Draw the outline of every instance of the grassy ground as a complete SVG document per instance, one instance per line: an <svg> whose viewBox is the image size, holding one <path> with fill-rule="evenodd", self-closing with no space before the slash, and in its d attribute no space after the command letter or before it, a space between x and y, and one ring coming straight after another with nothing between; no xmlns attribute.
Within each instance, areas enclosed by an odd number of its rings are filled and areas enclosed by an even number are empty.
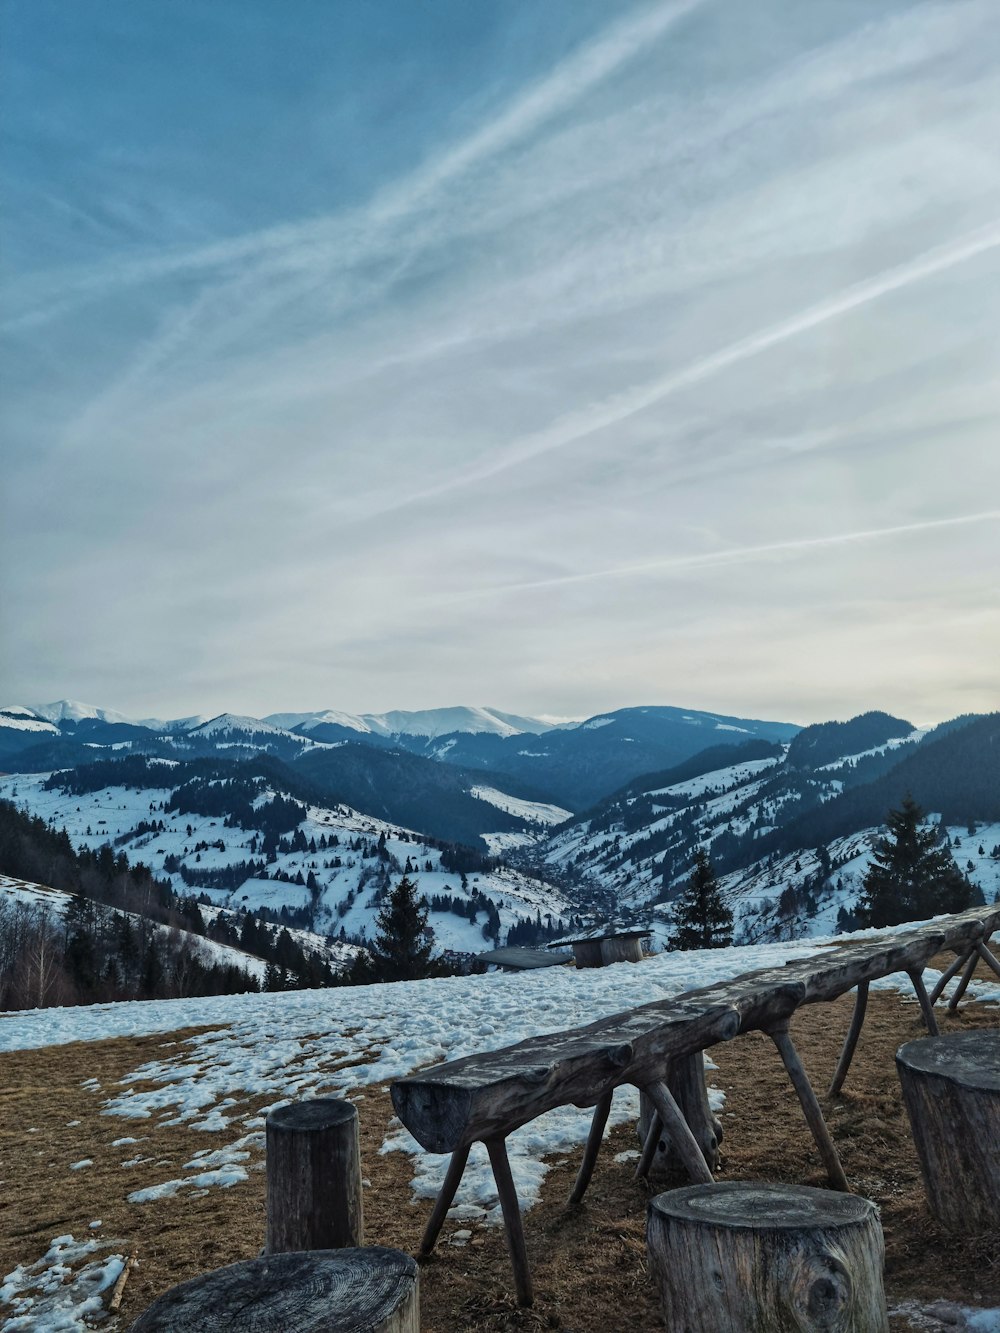
<svg viewBox="0 0 1000 1333"><path fill-rule="evenodd" d="M264 1225L264 1174L257 1168L247 1182L194 1196L189 1192L145 1204L129 1204L127 1194L150 1183L191 1173L184 1165L216 1137L187 1128L101 1115L101 1105L117 1082L187 1034L183 1032L0 1055L0 1275L41 1258L54 1236L69 1232L80 1239L95 1219L120 1253L136 1248L141 1261L126 1290L120 1327L125 1327L156 1295L185 1278L260 1252ZM437 1253L422 1269L422 1327L426 1333L553 1328L589 1333L663 1328L645 1265L644 1218L650 1190L632 1179L633 1162L615 1163L614 1154L636 1147L635 1131L621 1127L607 1141L584 1205L570 1212L564 1208L578 1162L560 1159L547 1177L542 1202L525 1216L525 1229L537 1295L532 1311L516 1309L502 1231L460 1221L446 1224ZM886 1283L890 1305L943 1298L975 1305L1000 1305L1000 1236L950 1237L928 1215L894 1066L896 1047L922 1033L917 1007L890 993L872 993L865 1030L843 1095L824 1107L852 1187L880 1204L887 1246ZM776 1053L767 1039L754 1033L711 1052L719 1067L712 1080L726 1092L721 1179L762 1179L824 1185L815 1149ZM378 1154L392 1113L387 1093L374 1087L360 1103L367 1241L414 1251L430 1205L410 1203L410 1160L404 1153ZM793 1035L818 1092L826 1088L849 1019L853 996L804 1010L793 1023ZM942 1031L998 1026L1000 1011L971 1004L954 1017L938 1006ZM901 1316L893 1320L894 1330L934 1327ZM463 1227L473 1231L466 1244L450 1243ZM74 1171L69 1165L86 1158L93 1164ZM102 1089L81 1086L93 1077ZM113 1145L126 1136L139 1143Z"/></svg>

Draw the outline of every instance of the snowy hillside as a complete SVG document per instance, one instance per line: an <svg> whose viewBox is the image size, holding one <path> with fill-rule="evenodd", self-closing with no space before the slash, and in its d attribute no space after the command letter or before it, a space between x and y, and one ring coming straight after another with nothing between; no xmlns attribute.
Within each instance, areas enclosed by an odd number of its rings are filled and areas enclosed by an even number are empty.
<svg viewBox="0 0 1000 1333"><path fill-rule="evenodd" d="M55 889L0 874L0 903L40 912L57 919L64 919L73 896ZM265 972L264 961L239 949L182 930L198 957L208 966L218 964L237 967L261 981ZM153 924L152 929L158 933L169 934L174 928ZM116 910L116 915L124 916L136 923L141 919L135 914L130 912L121 913Z"/></svg>
<svg viewBox="0 0 1000 1333"><path fill-rule="evenodd" d="M437 949L475 954L503 942L511 925L525 921L568 920L576 909L561 889L511 868L473 859L465 868L451 868L447 849L413 832L343 807L283 805L290 813L280 836L269 830L268 819L275 809L276 793L264 788L253 801L258 821L242 828L221 813L210 815L169 807L177 789L170 782L178 766L160 760L163 782L159 787L112 786L84 794L45 789L45 774L0 778L0 799L7 799L58 828L65 828L75 848L108 845L125 852L131 862L143 862L182 895L201 896L216 907L252 911L313 933L354 943L370 938L382 896L410 861L414 882L432 905L429 922ZM492 918L494 934L483 935Z"/></svg>
<svg viewBox="0 0 1000 1333"><path fill-rule="evenodd" d="M642 780L553 835L540 853L553 874L582 876L605 896L609 911L656 923L654 934L662 941L670 934L671 901L685 882L698 847L709 851L735 918L735 938L741 942L824 934L850 927L875 839L883 833L885 812L911 789L924 796L927 822L939 825L958 866L991 902L1000 894L1000 797L987 767L967 791L948 779L952 770L975 774L984 742L989 755L994 726L988 717L933 742L926 732L901 723L902 733L859 752L849 724L833 724L848 753L831 761L829 730L815 746L823 762L811 769L801 760L790 763L792 747L772 756L735 762L722 750L714 767L706 756L680 768L677 781ZM880 775L870 784L859 784L858 777L874 771Z"/></svg>

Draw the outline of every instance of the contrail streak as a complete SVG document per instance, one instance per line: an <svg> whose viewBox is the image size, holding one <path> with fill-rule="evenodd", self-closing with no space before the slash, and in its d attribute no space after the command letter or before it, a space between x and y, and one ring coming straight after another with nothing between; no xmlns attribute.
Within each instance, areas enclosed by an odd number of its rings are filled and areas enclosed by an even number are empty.
<svg viewBox="0 0 1000 1333"><path fill-rule="evenodd" d="M1000 219L849 287L780 322L734 342L681 368L618 394L600 403L567 415L488 460L386 508L395 510L472 486L546 454L565 447L638 414L674 394L883 297L944 272L1000 246Z"/></svg>
<svg viewBox="0 0 1000 1333"><path fill-rule="evenodd" d="M570 107L662 37L690 13L703 7L709 0L667 0L618 18L566 57L503 108L483 126L379 192L363 206L313 220L285 223L203 245L129 262L117 257L113 263L78 276L69 291L64 274L59 276L57 294L50 301L7 317L0 325L1 331L11 331L59 314L96 290L140 283L179 273L188 274L255 263L280 270L306 268L310 283L316 281L311 269L317 259L355 246L359 260L369 253L381 234L378 229L399 221L426 204L436 191L471 168L517 144Z"/></svg>
<svg viewBox="0 0 1000 1333"><path fill-rule="evenodd" d="M858 530L818 537L794 539L751 546L737 547L715 552L678 556L537 580L481 588L440 600L454 601L477 600L490 595L574 585L629 576L748 563L770 555L855 544L929 531L1000 521L1000 509L880 528Z"/></svg>

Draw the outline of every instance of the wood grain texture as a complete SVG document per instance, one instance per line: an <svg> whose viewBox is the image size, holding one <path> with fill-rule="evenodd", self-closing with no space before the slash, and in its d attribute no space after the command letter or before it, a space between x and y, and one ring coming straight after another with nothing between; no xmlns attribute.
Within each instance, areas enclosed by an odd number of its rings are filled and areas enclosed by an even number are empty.
<svg viewBox="0 0 1000 1333"><path fill-rule="evenodd" d="M920 1039L903 1045L896 1054L896 1063L931 1211L941 1222L959 1232L978 1233L1000 1227L1000 1031L984 1030Z"/></svg>
<svg viewBox="0 0 1000 1333"><path fill-rule="evenodd" d="M419 1333L419 1281L416 1261L397 1250L372 1247L273 1255L231 1265L181 1284L164 1294L132 1324L129 1333L380 1333Z"/></svg>
<svg viewBox="0 0 1000 1333"><path fill-rule="evenodd" d="M602 940L600 945L601 959L601 965L606 966L619 962L643 962L642 939L638 936L619 936Z"/></svg>
<svg viewBox="0 0 1000 1333"><path fill-rule="evenodd" d="M528 1040L510 1048L454 1060L393 1083L391 1091L396 1114L426 1150L448 1153L475 1141L504 1135L558 1105L593 1106L617 1086L662 1081L671 1060L687 1056L746 1031L771 1029L802 1005L831 1000L861 984L896 972L919 972L943 948L969 949L1000 926L1000 906L992 905L941 919L920 928L874 939L852 941L780 967L753 972L726 983L680 994L579 1028Z"/></svg>
<svg viewBox="0 0 1000 1333"><path fill-rule="evenodd" d="M715 1172L719 1162L719 1149L723 1136L723 1126L710 1109L703 1052L672 1060L665 1081L698 1145L710 1171ZM649 1131L656 1113L647 1093L640 1094L639 1136L644 1148L636 1176L648 1174L653 1180L667 1175L683 1164L668 1131L663 1131L662 1122L653 1149L647 1149Z"/></svg>
<svg viewBox="0 0 1000 1333"><path fill-rule="evenodd" d="M681 1333L888 1333L888 1320L882 1282L884 1243L875 1205L857 1197L803 1187L742 1182L681 1188L655 1197L648 1208L647 1239L651 1274L660 1294L666 1328Z"/></svg>
<svg viewBox="0 0 1000 1333"><path fill-rule="evenodd" d="M363 1246L364 1241L362 1188L357 1107L349 1101L331 1098L317 1098L290 1104L269 1112L266 1121L267 1216L264 1252L269 1254Z"/></svg>

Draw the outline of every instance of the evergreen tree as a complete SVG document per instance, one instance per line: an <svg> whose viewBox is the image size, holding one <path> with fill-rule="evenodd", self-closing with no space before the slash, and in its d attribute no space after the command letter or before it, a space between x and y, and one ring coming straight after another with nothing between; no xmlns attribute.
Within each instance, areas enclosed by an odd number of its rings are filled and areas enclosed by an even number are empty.
<svg viewBox="0 0 1000 1333"><path fill-rule="evenodd" d="M969 906L972 896L972 886L956 865L947 842L940 842L938 828L921 826L923 811L908 793L900 808L888 813L889 836L876 840L873 857L864 881L864 891L858 906L859 919L866 926L883 927L926 918L942 913L958 912Z"/></svg>
<svg viewBox="0 0 1000 1333"><path fill-rule="evenodd" d="M676 901L674 917L675 929L670 941L672 949L683 950L728 947L732 942L733 915L724 900L709 857L705 849L698 849L691 877Z"/></svg>
<svg viewBox="0 0 1000 1333"><path fill-rule="evenodd" d="M357 975L351 979L380 982L418 979L432 975L431 943L424 935L428 912L426 904L417 894L417 885L405 873L383 904L376 919L376 934L374 942L368 946L369 958L360 955L354 971Z"/></svg>

